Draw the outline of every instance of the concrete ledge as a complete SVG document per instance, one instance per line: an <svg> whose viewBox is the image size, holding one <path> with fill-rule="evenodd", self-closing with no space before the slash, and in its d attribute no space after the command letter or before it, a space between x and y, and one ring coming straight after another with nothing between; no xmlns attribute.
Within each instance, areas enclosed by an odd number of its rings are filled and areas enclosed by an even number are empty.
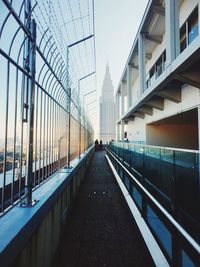
<svg viewBox="0 0 200 267"><path fill-rule="evenodd" d="M72 163L73 169L62 169L33 192L33 199L39 201L32 207L23 208L18 206L13 207L10 211L0 218L1 231L0 232L0 265L5 267L8 266L35 266L50 266L51 258L54 254L57 246L53 243L59 243L60 234L60 230L66 218L74 197L83 178L87 167L94 151L94 146L88 150L87 154L82 156L81 158L75 159ZM48 241L51 243L48 246L52 244L50 251L44 251ZM23 253L28 243L28 253L29 255L24 258ZM49 236L51 236L50 240L44 240ZM46 219L46 223L42 224ZM41 259L37 259L40 255ZM49 259L46 258L48 254ZM43 229L40 231L41 226ZM43 245L40 244L42 241Z"/></svg>

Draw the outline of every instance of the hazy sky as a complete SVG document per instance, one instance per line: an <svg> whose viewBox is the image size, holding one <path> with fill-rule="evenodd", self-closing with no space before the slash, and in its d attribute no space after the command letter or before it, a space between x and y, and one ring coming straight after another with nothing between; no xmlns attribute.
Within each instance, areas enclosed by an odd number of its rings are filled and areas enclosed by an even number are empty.
<svg viewBox="0 0 200 267"><path fill-rule="evenodd" d="M95 0L96 38L97 66L97 85L98 93L100 93L104 75L105 73L106 62L108 61L110 68L111 75L115 91L118 84L132 45L139 26L146 7L149 0Z"/></svg>

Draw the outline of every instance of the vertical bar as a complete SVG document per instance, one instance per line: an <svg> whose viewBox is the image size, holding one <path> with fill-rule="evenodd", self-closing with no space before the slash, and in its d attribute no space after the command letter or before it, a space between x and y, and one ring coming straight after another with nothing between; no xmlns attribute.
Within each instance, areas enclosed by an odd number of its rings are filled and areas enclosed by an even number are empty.
<svg viewBox="0 0 200 267"><path fill-rule="evenodd" d="M56 154L57 168L56 168L58 171L59 167L59 145L60 131L61 123L58 122L60 122L59 120L61 119L61 115L60 108L61 107L57 106L56 118L56 122L57 128L58 129L56 133L57 135L57 147Z"/></svg>
<svg viewBox="0 0 200 267"><path fill-rule="evenodd" d="M58 170L58 155L59 157L58 152L59 147L58 149L59 142L58 144L59 140L59 136L60 130L59 126L60 127L58 123L58 119L60 115L59 108L58 104L56 108L56 156L55 154L56 158L56 170Z"/></svg>
<svg viewBox="0 0 200 267"><path fill-rule="evenodd" d="M13 204L14 200L14 196L13 198L14 192L14 188L15 176L15 172L16 168L15 168L16 152L16 140L17 124L17 116L18 100L17 102L18 98L18 72L19 72L17 67L16 72L16 80L15 97L15 110L14 127L14 143L13 141L14 145L13 158L13 175L12 180L11 197L11 204Z"/></svg>
<svg viewBox="0 0 200 267"><path fill-rule="evenodd" d="M46 95L47 99L47 124L46 122L47 126L46 124L47 133L46 136L47 134L46 147L46 179L48 178L49 174L49 97L47 96Z"/></svg>
<svg viewBox="0 0 200 267"><path fill-rule="evenodd" d="M55 128L54 120L54 101L52 101L52 147L51 156L52 160L51 167L51 172L53 175L54 171L54 126Z"/></svg>
<svg viewBox="0 0 200 267"><path fill-rule="evenodd" d="M45 154L46 156L46 93L44 93L44 110L43 119L44 117L43 126L43 173L42 180L43 182L46 178L46 159Z"/></svg>
<svg viewBox="0 0 200 267"><path fill-rule="evenodd" d="M6 110L5 127L5 136L4 153L3 171L3 178L2 195L2 203L1 212L4 212L5 206L4 199L5 201L5 192L6 180L6 176L7 158L7 153L8 133L8 118L9 102L9 98L10 80L10 63L8 60L7 73L7 80L6 97Z"/></svg>
<svg viewBox="0 0 200 267"><path fill-rule="evenodd" d="M48 96L49 104L48 103L49 107L49 134L48 149L48 176L52 175L51 174L51 100Z"/></svg>
<svg viewBox="0 0 200 267"><path fill-rule="evenodd" d="M142 194L142 217L146 219L147 211L147 199L145 194ZM145 174L145 146L142 146L143 152L143 165L142 180L142 184L145 188L146 187Z"/></svg>
<svg viewBox="0 0 200 267"><path fill-rule="evenodd" d="M67 45L67 84L68 100L68 106L67 104L68 108L68 163L67 165L69 169L70 167L70 145L71 137L70 139L71 128L70 130L71 126L71 87L69 85L69 48Z"/></svg>
<svg viewBox="0 0 200 267"><path fill-rule="evenodd" d="M37 93L36 98L35 113L36 117L35 115L35 128L36 126L35 131L36 131L35 134L35 169L34 182L34 186L36 186L38 178L39 172L39 164L38 160L39 160L37 155L38 151L37 152L38 146L38 119L39 111L38 113L39 102L38 97L39 99L39 88L38 86L36 91Z"/></svg>
<svg viewBox="0 0 200 267"><path fill-rule="evenodd" d="M81 154L81 113L80 98L80 80L78 80L78 101L79 115L79 158Z"/></svg>
<svg viewBox="0 0 200 267"><path fill-rule="evenodd" d="M24 120L23 122L24 114L24 99L25 83L25 75L23 72L22 76L21 93L21 126L20 124L21 130L21 137L20 144L21 142L20 155L19 168L18 172L19 188L19 198L21 198L22 192L22 170L23 154L23 146L24 130Z"/></svg>
<svg viewBox="0 0 200 267"><path fill-rule="evenodd" d="M172 265L175 266L181 266L181 254L179 241L179 237L176 230L174 228L172 231ZM172 215L173 213L174 218L177 218L177 208L176 191L176 155L174 149L173 151L173 175L171 179L172 193L171 197L172 209Z"/></svg>
<svg viewBox="0 0 200 267"><path fill-rule="evenodd" d="M40 157L39 164L39 173L38 182L39 180L38 184L40 184L41 180L41 175L43 174L42 159L42 122L43 114L42 109L43 93L41 89L40 93L41 91L40 98L40 137L39 141L40 139L39 147L40 145L39 152ZM42 171L41 169L42 166Z"/></svg>
<svg viewBox="0 0 200 267"><path fill-rule="evenodd" d="M27 169L25 181L25 198L23 204L28 206L33 204L32 203L32 193L33 173L33 163L32 165L33 159L33 143L34 113L35 90L35 67L36 47L36 25L35 20L31 20L31 32L33 40L32 45L30 56L31 79L29 79L30 86L30 90L28 96L28 117L27 138L27 154L26 159L27 165Z"/></svg>
<svg viewBox="0 0 200 267"><path fill-rule="evenodd" d="M34 117L34 124L35 122L34 127L34 177L33 186L36 187L37 170L37 124L38 114L37 110L38 106L38 86L35 93L35 100Z"/></svg>
<svg viewBox="0 0 200 267"><path fill-rule="evenodd" d="M56 121L57 107L55 102L54 104L54 171L56 171L56 148L57 134Z"/></svg>

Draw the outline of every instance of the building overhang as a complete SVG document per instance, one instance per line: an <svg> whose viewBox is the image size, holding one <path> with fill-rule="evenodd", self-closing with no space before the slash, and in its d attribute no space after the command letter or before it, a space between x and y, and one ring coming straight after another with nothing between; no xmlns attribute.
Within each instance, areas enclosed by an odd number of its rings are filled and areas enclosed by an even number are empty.
<svg viewBox="0 0 200 267"><path fill-rule="evenodd" d="M196 87L200 89L200 49L199 45L200 41L200 36L198 36L173 62L172 64L168 66L165 70L157 79L152 86L143 93L138 101L133 104L124 115L120 118L119 122L122 120L133 120L133 117L137 117L144 118L144 114L153 115L150 109L147 109L147 107L151 108L155 108L159 110L164 110L164 99L172 101L176 103L181 103L181 92L183 84L188 84Z"/></svg>

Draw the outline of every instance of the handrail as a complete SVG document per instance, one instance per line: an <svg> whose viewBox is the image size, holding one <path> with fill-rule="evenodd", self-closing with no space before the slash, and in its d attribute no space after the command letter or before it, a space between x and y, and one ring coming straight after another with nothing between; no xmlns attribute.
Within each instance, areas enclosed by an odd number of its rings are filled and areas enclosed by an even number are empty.
<svg viewBox="0 0 200 267"><path fill-rule="evenodd" d="M170 214L169 212L165 210L161 204L152 196L152 194L147 191L144 186L142 186L140 182L126 169L123 165L115 156L112 151L108 148L106 148L106 151L109 152L111 156L115 159L134 182L140 189L157 208L164 216L167 221L176 229L189 245L195 250L198 255L199 253L199 259L200 257L200 246L184 229Z"/></svg>
<svg viewBox="0 0 200 267"><path fill-rule="evenodd" d="M200 152L200 150L183 149L182 148L166 147L156 146L143 144L128 142L113 142L111 143L116 145L118 144L122 144L122 145L124 144L129 145L127 144L135 145L143 147L155 148L162 149L177 151L182 152L186 152L199 154Z"/></svg>

